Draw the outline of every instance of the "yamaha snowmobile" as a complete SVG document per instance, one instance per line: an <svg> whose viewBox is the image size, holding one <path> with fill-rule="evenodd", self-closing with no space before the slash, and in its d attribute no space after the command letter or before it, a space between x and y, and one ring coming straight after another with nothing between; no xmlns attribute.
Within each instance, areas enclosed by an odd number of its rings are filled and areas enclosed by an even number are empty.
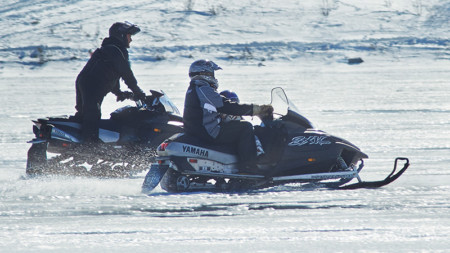
<svg viewBox="0 0 450 253"><path fill-rule="evenodd" d="M93 146L85 144L81 141L81 122L73 116L65 116L41 118L34 121L33 131L35 135L34 140L28 141L33 145L29 148L26 170L27 176L46 175L61 175L107 177L128 177L148 169L148 165L154 161L156 147L167 138L182 131L182 119L177 108L171 101L164 92L150 90L151 94L143 100L136 101L136 106L125 106L112 112L109 119L101 119L99 123L99 135L100 143Z"/></svg>
<svg viewBox="0 0 450 253"><path fill-rule="evenodd" d="M255 133L262 144L265 153L256 166L260 169L253 173L240 173L240 165L235 151L232 147L210 145L184 133L176 134L162 143L157 150L157 162L152 164L150 169L145 178L142 188L143 193L148 193L160 183L162 189L169 192L202 191L238 191L264 188L289 183L312 184L316 186L343 189L374 188L388 184L398 178L409 166L409 160L405 158L397 158L392 173L384 180L372 182L365 182L360 179L359 174L364 165L363 161L369 157L352 143L343 139L314 128L312 124L307 118L303 117L287 97L282 88L273 88L271 105L275 108L274 115L271 119L262 119L261 126L255 126ZM397 163L401 160L405 161L403 168L396 172ZM359 182L349 184L355 177Z"/></svg>

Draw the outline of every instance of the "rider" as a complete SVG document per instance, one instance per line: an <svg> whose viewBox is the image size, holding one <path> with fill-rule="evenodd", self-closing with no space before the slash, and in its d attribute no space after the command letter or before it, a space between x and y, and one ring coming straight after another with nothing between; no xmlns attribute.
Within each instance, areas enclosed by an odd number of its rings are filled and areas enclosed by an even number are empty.
<svg viewBox="0 0 450 253"><path fill-rule="evenodd" d="M221 113L240 116L245 115L254 115L262 117L272 114L273 110L271 105L242 104L234 103L222 96L217 92L218 82L214 75L215 71L223 69L211 61L202 59L193 62L189 69L190 85L186 93L183 116L184 126L186 133L193 135L205 141L216 144L230 144L234 146L238 154L239 160L243 166L242 172L253 172L257 169L256 164L256 147L253 129L253 125L249 122L245 121L235 121L223 122L220 116Z"/></svg>
<svg viewBox="0 0 450 253"><path fill-rule="evenodd" d="M77 77L76 82L76 111L75 118L81 120L82 124L82 138L83 142L92 143L98 141L99 120L101 117L101 105L105 96L110 92L117 96L117 101L122 101L128 98L133 98L137 100L141 100L145 98L145 93L138 87L136 78L131 70L127 48L129 48L132 40L131 36L140 32L140 28L137 26L128 22L116 22L109 28L109 37L104 39L100 48L96 50ZM127 86L133 93L126 91L121 91L119 81L121 77Z"/></svg>

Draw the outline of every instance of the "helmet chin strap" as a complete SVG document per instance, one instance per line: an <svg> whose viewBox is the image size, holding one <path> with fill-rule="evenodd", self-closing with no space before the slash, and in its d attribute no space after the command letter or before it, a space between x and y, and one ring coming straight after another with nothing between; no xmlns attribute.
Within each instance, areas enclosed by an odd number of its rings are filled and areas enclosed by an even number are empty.
<svg viewBox="0 0 450 253"><path fill-rule="evenodd" d="M213 83L215 84L211 83L210 82L210 86L216 90L217 90L219 85L218 82Z"/></svg>
<svg viewBox="0 0 450 253"><path fill-rule="evenodd" d="M130 48L130 41L129 43L127 34L123 34L122 36L122 40L125 45L126 48Z"/></svg>
<svg viewBox="0 0 450 253"><path fill-rule="evenodd" d="M217 90L219 86L219 84L218 80L211 76L201 75L197 75L193 77L192 76L191 80L203 80L207 82L213 88Z"/></svg>

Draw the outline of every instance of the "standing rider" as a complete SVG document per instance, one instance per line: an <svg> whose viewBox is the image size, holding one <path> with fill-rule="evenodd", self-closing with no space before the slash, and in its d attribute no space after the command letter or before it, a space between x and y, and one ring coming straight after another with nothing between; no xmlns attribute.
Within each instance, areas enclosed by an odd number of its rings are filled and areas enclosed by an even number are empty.
<svg viewBox="0 0 450 253"><path fill-rule="evenodd" d="M104 39L100 48L95 51L76 79L76 111L75 118L81 120L82 124L82 141L86 143L93 143L98 142L99 121L101 118L101 105L105 96L110 92L117 96L117 101L122 101L128 98L133 98L139 100L145 99L145 93L138 87L136 79L130 66L128 49L132 40L131 36L140 32L140 28L133 24L126 22L116 22L109 28L109 37ZM119 78L122 78L127 86L133 93L120 90Z"/></svg>
<svg viewBox="0 0 450 253"><path fill-rule="evenodd" d="M221 120L221 114L226 114L239 116L248 115L254 115L262 117L272 114L273 110L272 105L241 104L233 102L217 93L218 85L218 80L215 79L214 72L221 69L218 65L211 61L207 60L197 60L191 64L189 70L190 84L186 93L183 117L185 132L208 142L216 144L231 144L237 151L239 160L243 166L240 172L254 172L257 170L256 163L256 150L255 137L252 123L245 121L236 121L236 120L225 122Z"/></svg>

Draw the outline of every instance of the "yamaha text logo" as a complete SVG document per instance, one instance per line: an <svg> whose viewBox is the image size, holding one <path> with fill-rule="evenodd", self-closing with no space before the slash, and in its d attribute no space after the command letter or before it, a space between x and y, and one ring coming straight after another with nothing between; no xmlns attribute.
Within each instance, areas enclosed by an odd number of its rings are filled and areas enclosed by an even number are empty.
<svg viewBox="0 0 450 253"><path fill-rule="evenodd" d="M206 150L191 146L187 146L183 145L183 152L197 155L205 157L208 157L208 151Z"/></svg>
<svg viewBox="0 0 450 253"><path fill-rule="evenodd" d="M331 142L326 140L328 138L325 136L297 136L293 138L292 138L291 142L287 145L291 146L295 146L312 145L326 145L331 144Z"/></svg>

